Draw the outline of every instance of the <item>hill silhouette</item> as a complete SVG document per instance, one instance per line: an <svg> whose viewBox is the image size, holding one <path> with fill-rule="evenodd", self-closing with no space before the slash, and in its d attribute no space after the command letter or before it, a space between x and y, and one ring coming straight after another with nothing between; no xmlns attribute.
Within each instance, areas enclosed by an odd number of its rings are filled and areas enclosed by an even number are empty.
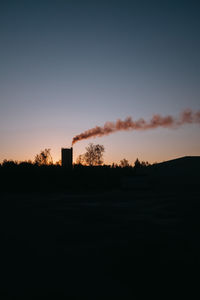
<svg viewBox="0 0 200 300"><path fill-rule="evenodd" d="M186 156L171 160L166 161L153 165L148 169L148 173L150 177L150 182L155 184L156 182L162 186L170 186L174 188L190 188L194 187L195 188L198 183L199 179L200 165L200 156Z"/></svg>
<svg viewBox="0 0 200 300"><path fill-rule="evenodd" d="M171 173L172 171L174 175L196 175L200 168L200 156L186 156L182 157L166 161L159 163L158 163L153 167L156 169L160 172L168 174L169 172Z"/></svg>

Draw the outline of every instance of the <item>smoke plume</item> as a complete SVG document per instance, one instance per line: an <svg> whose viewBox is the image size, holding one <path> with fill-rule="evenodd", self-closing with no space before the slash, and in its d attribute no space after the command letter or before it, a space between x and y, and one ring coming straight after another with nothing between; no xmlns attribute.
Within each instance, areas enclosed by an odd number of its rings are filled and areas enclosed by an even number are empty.
<svg viewBox="0 0 200 300"><path fill-rule="evenodd" d="M102 126L97 126L88 130L87 130L80 134L75 136L72 141L72 145L79 141L90 138L95 137L101 137L119 131L142 130L142 131L151 129L155 129L160 127L167 128L177 128L185 124L191 124L196 123L200 124L200 111L193 112L190 108L181 113L178 117L174 117L170 115L164 116L157 114L153 115L153 116L148 122L142 118L138 120L134 121L131 117L127 117L124 121L119 119L115 122L107 122Z"/></svg>

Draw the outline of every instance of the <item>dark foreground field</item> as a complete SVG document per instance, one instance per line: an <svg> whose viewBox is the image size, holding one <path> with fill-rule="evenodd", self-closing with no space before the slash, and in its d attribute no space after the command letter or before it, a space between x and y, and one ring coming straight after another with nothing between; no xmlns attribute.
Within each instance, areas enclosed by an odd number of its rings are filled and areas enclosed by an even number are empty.
<svg viewBox="0 0 200 300"><path fill-rule="evenodd" d="M63 192L26 194L2 193L0 206L1 212L1 297L7 298L16 297L37 298L38 296L71 299L141 299L144 293L162 298L167 294L175 296L173 291L174 287L178 293L189 291L190 293L198 291L200 258L200 244L199 240L200 220L199 188L192 189L184 189L132 190L113 190L102 192L87 192L80 194ZM189 288L189 281L193 288ZM163 291L159 294L160 287Z"/></svg>

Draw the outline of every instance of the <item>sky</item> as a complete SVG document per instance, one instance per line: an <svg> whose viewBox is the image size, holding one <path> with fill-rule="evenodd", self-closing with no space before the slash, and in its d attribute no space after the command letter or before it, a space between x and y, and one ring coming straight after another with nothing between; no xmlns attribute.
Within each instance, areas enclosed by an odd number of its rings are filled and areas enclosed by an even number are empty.
<svg viewBox="0 0 200 300"><path fill-rule="evenodd" d="M175 116L188 107L194 110L200 110L200 1L170 1L134 1L118 0L112 1L44 0L24 1L0 0L0 162L5 159L22 160L34 159L35 155L45 148L50 148L54 161L59 161L61 154L61 147L71 147L72 137L97 125L102 125L107 121L115 121L119 118L124 119L130 115L134 120L142 117L149 120L155 113ZM124 157L132 164L136 158L152 163L189 155L200 155L200 125L193 124L174 129L161 128L142 132L130 131L117 133L104 137L80 141L74 145L74 162L78 155L84 153L89 143L102 144L105 148L104 163L119 163Z"/></svg>

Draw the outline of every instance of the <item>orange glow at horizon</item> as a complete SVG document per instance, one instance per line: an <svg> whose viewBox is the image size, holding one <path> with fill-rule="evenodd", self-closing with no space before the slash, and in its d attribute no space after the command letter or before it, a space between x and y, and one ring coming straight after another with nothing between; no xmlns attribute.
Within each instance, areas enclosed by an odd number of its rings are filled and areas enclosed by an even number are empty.
<svg viewBox="0 0 200 300"><path fill-rule="evenodd" d="M141 161L148 161L149 163L160 162L184 156L196 156L200 155L200 146L199 139L196 138L200 133L198 129L195 136L194 132L195 126L192 125L183 127L177 130L173 130L159 129L153 132L131 133L133 132L117 133L113 136L92 139L89 141L83 141L73 146L73 162L75 163L78 156L81 154L85 153L85 147L87 147L90 142L96 144L101 144L105 146L104 161L105 165L115 163L119 164L122 159L126 158L132 166L137 157ZM9 159L21 161L28 160L34 160L35 155L45 148L50 148L54 164L61 159L61 147L67 148L71 147L70 143L64 145L63 140L71 140L70 134L67 139L66 138L65 132L59 136L55 134L48 134L45 132L39 136L35 136L34 140L28 136L26 140L27 143L12 144L5 148L3 152L1 150L0 159L1 163L4 159L11 160Z"/></svg>

